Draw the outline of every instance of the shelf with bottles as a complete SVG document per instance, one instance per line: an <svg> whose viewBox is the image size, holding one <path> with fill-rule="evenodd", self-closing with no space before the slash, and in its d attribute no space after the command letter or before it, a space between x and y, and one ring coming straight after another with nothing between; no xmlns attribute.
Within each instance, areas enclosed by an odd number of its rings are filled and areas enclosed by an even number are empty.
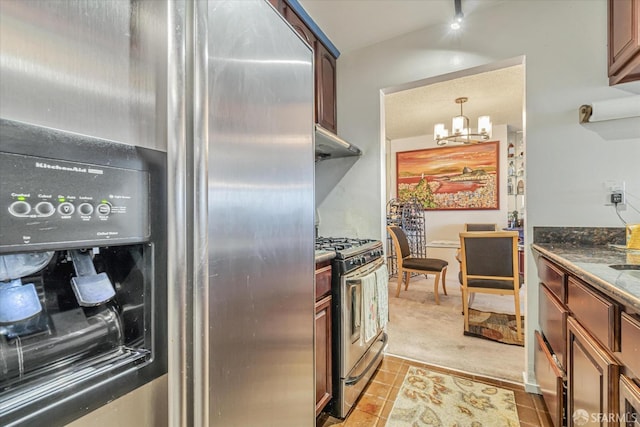
<svg viewBox="0 0 640 427"><path fill-rule="evenodd" d="M509 137L509 141L507 149L507 160L508 164L507 175L507 193L509 196L524 195L525 187L525 179L524 144L521 131L511 132Z"/></svg>

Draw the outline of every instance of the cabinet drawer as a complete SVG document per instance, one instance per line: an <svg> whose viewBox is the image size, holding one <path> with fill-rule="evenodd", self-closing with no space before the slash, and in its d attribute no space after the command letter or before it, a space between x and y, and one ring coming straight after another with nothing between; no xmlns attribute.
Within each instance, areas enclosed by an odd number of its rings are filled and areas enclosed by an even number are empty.
<svg viewBox="0 0 640 427"><path fill-rule="evenodd" d="M633 426L640 422L640 385L624 375L621 375L619 385L620 403L620 418L621 422L620 425L629 426Z"/></svg>
<svg viewBox="0 0 640 427"><path fill-rule="evenodd" d="M636 378L640 378L640 320L625 313L621 313L621 340L620 345L621 357L623 362Z"/></svg>
<svg viewBox="0 0 640 427"><path fill-rule="evenodd" d="M535 346L535 376L543 396L546 405L553 423L555 427L559 427L563 426L564 410L565 406L564 399L563 386L564 382L563 373L555 363L540 333L536 330L535 334L536 340Z"/></svg>
<svg viewBox="0 0 640 427"><path fill-rule="evenodd" d="M591 289L573 277L569 277L567 284L567 305L569 309L575 316L578 321L602 344L611 351L618 351L619 347L619 309L618 305Z"/></svg>
<svg viewBox="0 0 640 427"><path fill-rule="evenodd" d="M540 257L537 262L538 274L539 278L556 297L562 304L566 303L566 283L567 277L566 273L561 270L547 259Z"/></svg>
<svg viewBox="0 0 640 427"><path fill-rule="evenodd" d="M315 273L315 297L316 301L318 300L331 291L331 276L332 274L331 265L327 265L327 266L317 269Z"/></svg>
<svg viewBox="0 0 640 427"><path fill-rule="evenodd" d="M566 368L566 322L568 311L545 285L541 284L539 288L539 322L541 329L553 352L559 360L562 366Z"/></svg>

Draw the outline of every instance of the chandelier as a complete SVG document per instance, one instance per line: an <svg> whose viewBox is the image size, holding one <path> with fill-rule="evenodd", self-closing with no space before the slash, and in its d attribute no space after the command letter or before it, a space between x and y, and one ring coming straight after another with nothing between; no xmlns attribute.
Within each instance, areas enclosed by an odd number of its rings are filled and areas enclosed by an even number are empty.
<svg viewBox="0 0 640 427"><path fill-rule="evenodd" d="M468 101L468 97L460 97L455 99L455 102L460 105L460 115L453 117L452 122L452 130L450 135L444 124L440 123L434 126L434 139L438 145L446 145L449 141L466 144L470 144L485 141L491 138L492 128L492 124L489 116L480 116L478 119L478 125L477 132L473 132L469 125L469 118L463 115L463 103Z"/></svg>

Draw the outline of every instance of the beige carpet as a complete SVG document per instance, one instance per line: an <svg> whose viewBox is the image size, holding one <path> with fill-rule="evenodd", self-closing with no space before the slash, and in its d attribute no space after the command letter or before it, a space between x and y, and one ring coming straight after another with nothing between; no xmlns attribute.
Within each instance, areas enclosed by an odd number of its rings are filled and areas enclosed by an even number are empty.
<svg viewBox="0 0 640 427"><path fill-rule="evenodd" d="M461 427L465 426L476 427L484 426L491 427L515 427L520 425L517 413L515 398L513 391L421 368L411 367L407 373L394 404L386 425L388 427L452 426Z"/></svg>
<svg viewBox="0 0 640 427"><path fill-rule="evenodd" d="M422 276L412 278L408 291L401 290L400 297L395 297L397 279L392 277L389 284L390 295L389 300L390 321L387 327L389 338L387 353L435 365L500 379L522 383L523 377L525 352L524 347L504 344L480 338L463 335L463 326L462 305L458 282L447 281L448 296L444 296L440 286L440 305L435 305L433 291L433 275L426 279ZM515 313L513 298L508 296L477 295L472 305L474 309L485 311ZM524 306L523 296L525 292L524 287L521 291L521 305Z"/></svg>

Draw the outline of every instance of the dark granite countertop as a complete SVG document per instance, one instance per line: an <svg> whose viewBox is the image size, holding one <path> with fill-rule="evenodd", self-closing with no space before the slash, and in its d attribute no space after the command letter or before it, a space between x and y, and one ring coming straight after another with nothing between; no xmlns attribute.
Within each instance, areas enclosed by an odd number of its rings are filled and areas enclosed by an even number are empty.
<svg viewBox="0 0 640 427"><path fill-rule="evenodd" d="M316 250L315 253L315 264L335 258L337 252L325 250Z"/></svg>
<svg viewBox="0 0 640 427"><path fill-rule="evenodd" d="M606 245L583 246L570 243L552 243L547 242L532 244L533 249L561 266L568 272L578 277L611 297L620 303L640 313L640 270L617 270L610 267L610 265L625 264L640 265L640 251L626 250L622 246Z"/></svg>

